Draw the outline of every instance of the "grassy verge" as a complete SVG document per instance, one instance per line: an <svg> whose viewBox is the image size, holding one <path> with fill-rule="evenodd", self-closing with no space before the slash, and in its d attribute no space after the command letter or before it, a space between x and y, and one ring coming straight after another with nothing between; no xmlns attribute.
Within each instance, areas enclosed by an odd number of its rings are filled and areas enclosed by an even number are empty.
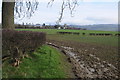
<svg viewBox="0 0 120 80"><path fill-rule="evenodd" d="M22 62L19 67L12 67L10 63L9 65L9 60L8 60L4 62L2 68L3 66L3 78L67 78L71 76L70 74L69 76L70 70L70 64L65 61L65 56L55 49L49 46L45 45L35 51L34 53L29 54L29 57L22 59Z"/></svg>

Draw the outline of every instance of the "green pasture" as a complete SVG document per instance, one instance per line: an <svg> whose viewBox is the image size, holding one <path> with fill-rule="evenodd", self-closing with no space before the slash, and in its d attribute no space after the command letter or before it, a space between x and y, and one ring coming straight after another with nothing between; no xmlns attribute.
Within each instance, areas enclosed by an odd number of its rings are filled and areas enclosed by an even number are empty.
<svg viewBox="0 0 120 80"><path fill-rule="evenodd" d="M3 66L2 70L3 69L2 75L3 73L3 78L66 78L72 76L67 74L71 73L70 72L70 64L67 63L65 59L65 56L63 54L59 54L61 53L57 50L49 46L45 45L46 46L42 46L42 47L37 49L34 53L29 54L29 57L27 57L23 59L22 60L19 66L18 67L14 67L10 64L10 60L5 61L2 66Z"/></svg>
<svg viewBox="0 0 120 80"><path fill-rule="evenodd" d="M62 30L56 29L18 29L16 30L28 31L32 31L45 32L48 34L56 34L56 32L73 32L86 33L86 34L91 33L110 33L115 34L119 32L115 31L102 31L88 30L70 30L60 29Z"/></svg>
<svg viewBox="0 0 120 80"><path fill-rule="evenodd" d="M115 34L119 32L115 31L117 32L113 31L97 31L93 30L95 31L91 30L65 30L51 29L17 29L19 30L32 31L43 32L47 33L47 39L54 40L58 40L63 41L61 40L70 41L74 41L87 43L94 44L103 45L114 46L118 46L118 37L114 36L114 33ZM93 36L87 35L90 33L112 33L113 35L113 36ZM81 35L67 34L63 35L59 34L56 33L58 32L79 32L80 34ZM82 35L82 33L85 33L85 35Z"/></svg>
<svg viewBox="0 0 120 80"><path fill-rule="evenodd" d="M116 46L117 48L118 44L118 37L106 37L102 36L104 37L100 36L84 36L70 35L47 35L47 38L51 40L65 41L73 41L87 43L92 44L105 45L112 46Z"/></svg>

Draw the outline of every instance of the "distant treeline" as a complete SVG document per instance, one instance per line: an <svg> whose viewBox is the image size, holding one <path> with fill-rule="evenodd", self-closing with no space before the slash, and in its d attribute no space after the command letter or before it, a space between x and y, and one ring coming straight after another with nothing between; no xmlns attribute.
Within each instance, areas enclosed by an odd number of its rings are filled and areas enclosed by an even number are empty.
<svg viewBox="0 0 120 80"><path fill-rule="evenodd" d="M65 27L60 25L49 26L51 25L38 26L28 25L15 25L15 28L18 29L65 29L78 30L86 30L85 28L81 28L71 27L67 27L69 26Z"/></svg>
<svg viewBox="0 0 120 80"><path fill-rule="evenodd" d="M90 36L120 36L119 32L118 34L106 33L89 33ZM81 35L86 35L86 33L73 32L56 32L59 34L64 34L62 35L67 34L73 34L78 35L83 34Z"/></svg>

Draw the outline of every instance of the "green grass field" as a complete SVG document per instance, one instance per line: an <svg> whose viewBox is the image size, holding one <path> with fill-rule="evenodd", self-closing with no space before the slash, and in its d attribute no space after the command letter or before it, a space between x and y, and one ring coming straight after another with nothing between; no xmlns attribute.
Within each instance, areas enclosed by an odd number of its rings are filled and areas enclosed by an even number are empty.
<svg viewBox="0 0 120 80"><path fill-rule="evenodd" d="M64 40L73 41L87 43L94 44L103 45L114 46L118 46L118 37L114 36L90 36L87 34L92 33L112 33L113 35L119 32L111 31L100 31L86 30L65 30L51 29L17 29L19 30L34 31L43 32L47 33L47 39L53 40L57 40L64 41ZM68 34L64 35L57 34L57 32L78 32L81 34L79 35L66 35ZM84 35L82 35L82 33L87 33Z"/></svg>
<svg viewBox="0 0 120 80"><path fill-rule="evenodd" d="M119 32L115 31L102 31L88 30L66 30L60 29L62 30L54 29L17 29L20 30L24 31L24 30L28 31L32 31L45 32L48 34L57 34L55 33L59 31L64 32L78 32L83 33L84 32L88 34L89 33L110 33L115 34Z"/></svg>
<svg viewBox="0 0 120 80"><path fill-rule="evenodd" d="M43 46L35 51L34 53L29 54L29 57L22 59L22 63L17 68L12 66L11 65L9 62L9 60L5 61L2 66L3 66L3 71L2 75L3 73L3 78L64 78L71 77L73 76L69 75L70 71L69 68L70 70L70 64L66 62L65 57L64 55L60 54L60 52L53 48L49 46L45 45L46 46Z"/></svg>

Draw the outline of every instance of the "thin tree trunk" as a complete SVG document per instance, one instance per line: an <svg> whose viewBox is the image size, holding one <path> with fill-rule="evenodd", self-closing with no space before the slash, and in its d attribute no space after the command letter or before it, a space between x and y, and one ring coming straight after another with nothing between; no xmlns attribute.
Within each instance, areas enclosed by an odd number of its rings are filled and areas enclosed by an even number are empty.
<svg viewBox="0 0 120 80"><path fill-rule="evenodd" d="M14 29L15 28L14 25L14 8L15 2L2 2L2 27L8 29Z"/></svg>

